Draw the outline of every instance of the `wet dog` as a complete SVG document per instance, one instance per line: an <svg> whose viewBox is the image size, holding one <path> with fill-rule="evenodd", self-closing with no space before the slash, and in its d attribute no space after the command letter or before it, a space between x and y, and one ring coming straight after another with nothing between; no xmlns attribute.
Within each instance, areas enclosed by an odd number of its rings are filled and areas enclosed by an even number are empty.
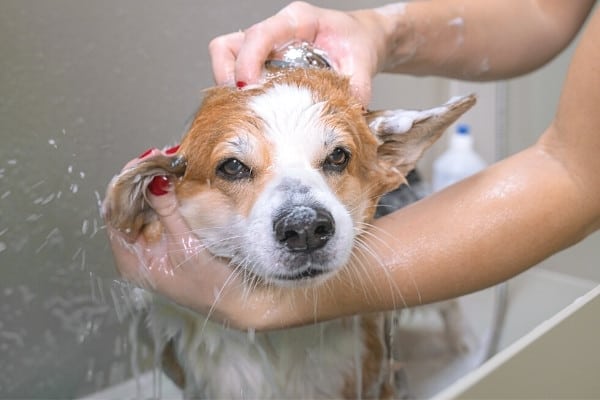
<svg viewBox="0 0 600 400"><path fill-rule="evenodd" d="M401 185L424 151L457 119L476 102L473 96L453 99L444 105L424 111L389 110L368 112L352 95L348 79L326 69L288 69L268 76L262 84L246 88L220 87L210 89L176 153L146 158L115 177L109 188L104 210L109 224L132 238L142 234L150 241L160 237L160 223L143 197L146 189L155 176L172 175L180 211L187 223L212 254L230 260L233 272L242 274L249 289L268 287L316 286L325 284L343 268L362 268L353 261L360 237L372 219L379 197ZM384 328L384 315L358 316L296 328L250 335L215 324L192 312L148 293L150 300L144 312L153 339L164 346L165 369L189 397L226 398L374 398L391 396L389 357Z"/></svg>

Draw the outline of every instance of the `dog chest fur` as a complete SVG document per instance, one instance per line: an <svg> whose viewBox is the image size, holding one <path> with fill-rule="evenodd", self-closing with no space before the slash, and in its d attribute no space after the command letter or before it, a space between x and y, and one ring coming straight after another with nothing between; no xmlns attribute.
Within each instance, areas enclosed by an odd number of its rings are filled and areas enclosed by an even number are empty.
<svg viewBox="0 0 600 400"><path fill-rule="evenodd" d="M366 348L365 335L379 336L381 327L374 324L368 327L360 323L359 317L333 321L314 325L265 333L249 333L226 329L181 308L163 304L155 299L148 315L148 324L157 347L161 347L170 340L175 339L174 348L175 356L185 372L187 397L216 398L339 398L341 393L351 391L354 398L359 391L377 397L379 382L369 388L361 388L361 379L355 379L358 372L362 377L362 363L366 353L378 349ZM377 369L382 370L383 365L376 365ZM371 328L376 332L365 332Z"/></svg>

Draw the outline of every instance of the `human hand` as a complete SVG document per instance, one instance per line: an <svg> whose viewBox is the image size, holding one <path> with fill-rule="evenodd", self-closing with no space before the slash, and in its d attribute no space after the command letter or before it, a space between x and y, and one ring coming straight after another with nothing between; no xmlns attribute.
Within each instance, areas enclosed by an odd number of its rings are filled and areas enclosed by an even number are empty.
<svg viewBox="0 0 600 400"><path fill-rule="evenodd" d="M124 205L119 203L118 182L130 171L136 171L136 166L157 157L165 157L173 154L173 148L165 151L151 149L138 158L129 162L109 186L103 205L103 214L117 269L124 279L146 289L160 293L179 304L192 309L214 320L240 327L247 327L261 322L260 315L272 302L264 300L273 297L273 292L266 298L259 290L251 294L244 291L240 276L227 262L216 258L208 252L203 244L190 228L178 210L178 201L174 189L176 176L155 175L144 189L143 196L157 218L141 227L132 229L123 229L117 216ZM247 311L250 306L256 314Z"/></svg>
<svg viewBox="0 0 600 400"><path fill-rule="evenodd" d="M294 41L305 41L326 52L336 71L350 77L350 81L356 95L366 106L371 98L371 78L384 67L387 49L386 23L382 14L367 10L344 12L320 8L301 2L293 2L273 16L245 30L224 35L213 39L209 46L215 82L220 85L235 85L241 86L258 82L265 62L271 52L278 50Z"/></svg>

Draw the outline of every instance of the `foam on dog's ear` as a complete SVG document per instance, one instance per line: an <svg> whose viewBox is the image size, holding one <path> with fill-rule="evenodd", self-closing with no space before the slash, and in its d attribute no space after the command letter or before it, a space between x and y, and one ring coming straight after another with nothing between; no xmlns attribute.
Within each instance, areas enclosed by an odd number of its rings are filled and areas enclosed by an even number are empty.
<svg viewBox="0 0 600 400"><path fill-rule="evenodd" d="M469 95L452 99L442 106L422 111L401 110L372 111L365 115L367 122L372 132L379 140L378 156L380 161L385 168L395 168L404 176L413 169L424 151L434 143L450 125L475 104L476 100L475 95Z"/></svg>
<svg viewBox="0 0 600 400"><path fill-rule="evenodd" d="M134 241L138 236L144 226L157 219L156 215L149 205L146 193L148 186L154 177L164 175L178 177L182 177L185 172L186 166L185 158L180 155L169 155L158 154L147 158L132 166L125 169L111 180L103 206L102 213L106 222L124 234L129 240Z"/></svg>

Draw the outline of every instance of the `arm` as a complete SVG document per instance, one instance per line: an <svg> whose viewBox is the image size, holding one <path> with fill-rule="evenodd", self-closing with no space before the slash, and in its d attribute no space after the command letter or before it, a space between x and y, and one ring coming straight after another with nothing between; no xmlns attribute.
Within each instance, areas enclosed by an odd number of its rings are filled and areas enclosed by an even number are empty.
<svg viewBox="0 0 600 400"><path fill-rule="evenodd" d="M507 78L523 74L541 66L552 58L568 45L578 31L595 1L566 2L559 0L501 0L487 1L451 0L414 2L399 10L392 6L383 7L375 10L382 18L386 31L387 45L379 58L387 60L381 68L387 72L399 72L420 75L430 74L461 79L484 80Z"/></svg>
<svg viewBox="0 0 600 400"><path fill-rule="evenodd" d="M600 227L600 115L597 111L600 97L600 12L596 12L576 51L569 70L555 119L535 145L516 155L498 163L479 174L415 204L376 221L373 235L364 237L372 251L361 253L361 260L345 277L334 281L309 296L298 293L292 294L293 313L281 313L279 322L262 318L267 327L332 318L357 313L379 311L437 301L479 290L514 276L547 257L581 240ZM261 315L251 315L246 323L261 321Z"/></svg>
<svg viewBox="0 0 600 400"><path fill-rule="evenodd" d="M375 9L344 12L319 8L302 2L294 2L273 16L245 30L215 38L209 45L216 84L253 83L259 80L263 64L270 52L283 46L293 40L306 40L327 52L337 71L349 76L358 96L367 105L371 94L371 78L379 72L397 72L421 75L431 74L464 79L480 80L506 78L527 72L549 60L563 49L577 32L593 4L592 0L565 1L559 0L450 0L446 1L424 1L393 4Z"/></svg>

